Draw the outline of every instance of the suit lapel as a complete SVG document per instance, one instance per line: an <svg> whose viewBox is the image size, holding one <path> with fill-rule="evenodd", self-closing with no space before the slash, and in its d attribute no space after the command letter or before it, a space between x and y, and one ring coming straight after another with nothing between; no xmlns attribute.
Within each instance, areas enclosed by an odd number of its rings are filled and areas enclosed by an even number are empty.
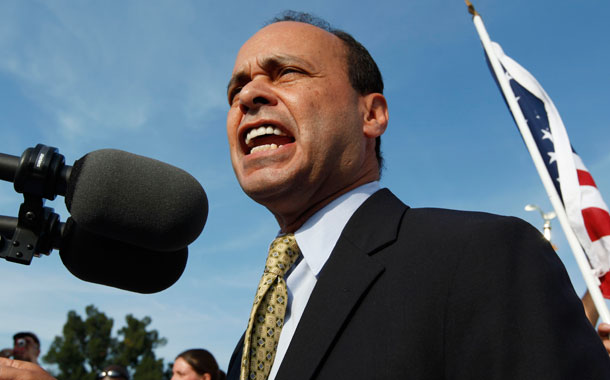
<svg viewBox="0 0 610 380"><path fill-rule="evenodd" d="M407 207L401 202L387 189L382 189L370 197L354 214L347 224L320 275L279 370L276 380L304 380L312 378L339 331L348 319L356 304L378 277L382 275L384 268L372 255L377 251L396 239L399 223Z"/></svg>

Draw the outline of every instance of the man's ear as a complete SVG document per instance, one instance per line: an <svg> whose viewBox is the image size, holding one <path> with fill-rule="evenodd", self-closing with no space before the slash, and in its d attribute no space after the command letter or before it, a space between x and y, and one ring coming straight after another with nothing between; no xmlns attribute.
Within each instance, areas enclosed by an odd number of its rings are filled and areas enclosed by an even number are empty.
<svg viewBox="0 0 610 380"><path fill-rule="evenodd" d="M389 118L387 102L384 96L379 93L371 93L363 96L363 105L365 108L364 113L363 132L366 137L375 138L382 135L386 130Z"/></svg>

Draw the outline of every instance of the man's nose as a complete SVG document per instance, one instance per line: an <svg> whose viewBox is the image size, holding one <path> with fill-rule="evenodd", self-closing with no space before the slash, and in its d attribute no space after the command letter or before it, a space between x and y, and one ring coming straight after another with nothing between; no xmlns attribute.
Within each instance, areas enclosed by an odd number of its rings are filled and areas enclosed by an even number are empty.
<svg viewBox="0 0 610 380"><path fill-rule="evenodd" d="M261 107L265 105L269 106L273 106L277 104L277 98L273 90L271 85L266 78L256 78L248 83L240 90L239 99L241 112L245 114L255 112Z"/></svg>

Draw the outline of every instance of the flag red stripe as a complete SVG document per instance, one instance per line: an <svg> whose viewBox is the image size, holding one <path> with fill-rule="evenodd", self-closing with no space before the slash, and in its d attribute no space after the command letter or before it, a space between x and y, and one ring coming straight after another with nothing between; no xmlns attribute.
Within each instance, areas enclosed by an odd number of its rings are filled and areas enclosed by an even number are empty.
<svg viewBox="0 0 610 380"><path fill-rule="evenodd" d="M606 274L599 278L601 283L600 285L600 289L604 297L610 299L610 274L606 273Z"/></svg>
<svg viewBox="0 0 610 380"><path fill-rule="evenodd" d="M596 241L600 238L606 236L610 236L610 214L606 211L599 208L592 207L590 208L586 208L582 210L582 214L584 219L584 223L591 241Z"/></svg>
<svg viewBox="0 0 610 380"><path fill-rule="evenodd" d="M593 178L589 172L581 170L577 170L578 180L580 185L583 186L590 186L597 187L595 183Z"/></svg>

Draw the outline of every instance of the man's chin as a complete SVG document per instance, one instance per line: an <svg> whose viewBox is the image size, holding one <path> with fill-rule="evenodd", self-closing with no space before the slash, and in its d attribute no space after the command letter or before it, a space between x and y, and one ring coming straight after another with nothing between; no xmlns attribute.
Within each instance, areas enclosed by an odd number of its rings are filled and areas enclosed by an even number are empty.
<svg viewBox="0 0 610 380"><path fill-rule="evenodd" d="M272 205L278 202L284 202L296 193L296 187L290 186L290 182L280 178L270 178L265 177L261 178L251 178L247 181L240 182L242 189L246 195L256 202L268 208L273 209Z"/></svg>
<svg viewBox="0 0 610 380"><path fill-rule="evenodd" d="M266 205L267 202L272 201L277 198L282 196L279 186L275 186L272 184L259 182L255 184L249 185L242 185L242 189L247 196L254 200L254 201L263 205Z"/></svg>

